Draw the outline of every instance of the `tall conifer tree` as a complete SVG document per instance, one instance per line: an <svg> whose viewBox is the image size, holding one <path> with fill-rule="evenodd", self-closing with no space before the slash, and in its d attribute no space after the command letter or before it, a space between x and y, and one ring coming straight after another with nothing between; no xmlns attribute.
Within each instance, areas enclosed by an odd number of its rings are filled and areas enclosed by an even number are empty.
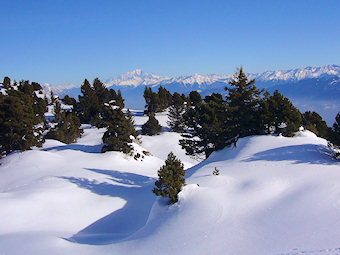
<svg viewBox="0 0 340 255"><path fill-rule="evenodd" d="M229 83L231 88L225 86L225 90L229 93L226 97L227 109L227 117L225 122L226 136L226 145L236 144L238 139L246 136L260 134L263 128L261 124L260 115L260 109L261 95L263 91L256 88L254 79L249 80L241 67L235 75L231 79Z"/></svg>
<svg viewBox="0 0 340 255"><path fill-rule="evenodd" d="M185 111L185 103L182 97L176 92L174 92L172 100L172 104L169 109L168 117L169 119L168 124L173 131L180 133L184 132L185 127L183 115Z"/></svg>

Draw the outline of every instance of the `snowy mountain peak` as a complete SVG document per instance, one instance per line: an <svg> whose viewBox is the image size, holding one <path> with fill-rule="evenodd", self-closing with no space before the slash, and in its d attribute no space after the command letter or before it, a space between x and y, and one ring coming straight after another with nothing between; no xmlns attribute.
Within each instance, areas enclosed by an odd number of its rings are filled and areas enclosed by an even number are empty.
<svg viewBox="0 0 340 255"><path fill-rule="evenodd" d="M268 80L296 81L306 79L317 78L321 78L327 76L335 76L340 77L340 66L336 65L324 65L326 66L316 67L309 67L297 69L293 69L284 71L283 70L275 71L268 71L263 73L251 74L250 75L251 78L253 78L265 81Z"/></svg>
<svg viewBox="0 0 340 255"><path fill-rule="evenodd" d="M209 85L218 82L227 83L232 75L228 74L218 74L200 75L202 74L187 75L176 77L164 77L154 74L150 74L145 72L140 69L137 69L131 72L128 72L119 76L108 79L105 83L109 86L115 85L118 86L132 86L136 87L142 85L151 85L153 86L170 84L174 83L178 83L186 85L191 85L195 84L202 85ZM262 73L248 74L249 78L264 81L297 81L305 79L329 77L331 76L340 77L340 66L336 65L326 65L319 67L310 67L286 70L268 71Z"/></svg>
<svg viewBox="0 0 340 255"><path fill-rule="evenodd" d="M131 72L128 72L119 76L115 77L109 79L105 82L107 86L117 85L118 86L132 86L136 87L140 85L151 85L156 84L164 80L170 79L167 77L161 77L157 75L153 74L149 74L145 72L140 69L137 69Z"/></svg>

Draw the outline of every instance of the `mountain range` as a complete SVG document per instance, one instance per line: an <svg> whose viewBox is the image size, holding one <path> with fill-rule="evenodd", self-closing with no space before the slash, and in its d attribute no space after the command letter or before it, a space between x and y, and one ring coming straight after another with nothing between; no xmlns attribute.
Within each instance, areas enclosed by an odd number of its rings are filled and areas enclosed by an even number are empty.
<svg viewBox="0 0 340 255"><path fill-rule="evenodd" d="M323 116L326 121L330 124L334 122L334 118L336 114L340 109L340 65L326 65L319 67L310 67L287 70L269 71L254 74L250 73L247 74L250 79L255 79L257 87L266 89L270 92L278 90L287 97L302 111L309 110L316 111ZM204 75L198 74L175 77L162 76L147 73L138 68L137 70L103 80L107 87L117 90L120 89L126 101L126 106L130 108L140 109L144 109L144 104L143 92L146 85L151 87L156 91L161 85L173 93L175 92L187 94L193 90L199 91L203 97L214 92L225 94L224 86L228 86L232 74L216 74ZM55 94L62 96L67 94L76 98L80 91L80 86L67 87L53 87Z"/></svg>

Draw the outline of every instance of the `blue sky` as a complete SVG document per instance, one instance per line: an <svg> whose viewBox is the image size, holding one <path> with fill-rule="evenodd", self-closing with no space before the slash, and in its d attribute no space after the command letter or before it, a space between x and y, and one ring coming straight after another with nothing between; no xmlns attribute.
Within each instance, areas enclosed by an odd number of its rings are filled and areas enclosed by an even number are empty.
<svg viewBox="0 0 340 255"><path fill-rule="evenodd" d="M0 80L5 75L17 80L26 79L43 83L47 82L56 85L73 84L81 84L84 78L92 79L98 77L104 79L139 68L150 73L173 76L198 73L204 74L215 73L233 73L242 64L246 72L260 72L268 70L286 69L329 64L340 64L340 0L244 1L211 0L207 1L147 0L110 0L75 1L69 0L25 0L21 1L11 0L0 0L1 19L0 32Z"/></svg>

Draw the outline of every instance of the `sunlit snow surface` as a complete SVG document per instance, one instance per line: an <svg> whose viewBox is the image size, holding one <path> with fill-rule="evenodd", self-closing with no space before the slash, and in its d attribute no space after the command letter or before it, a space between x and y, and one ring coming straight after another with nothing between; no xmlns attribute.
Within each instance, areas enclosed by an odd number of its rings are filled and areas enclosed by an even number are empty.
<svg viewBox="0 0 340 255"><path fill-rule="evenodd" d="M84 135L77 143L68 145L48 139L43 148L12 154L0 161L0 254L137 254L247 254L251 255L262 254L340 254L340 163L333 160L324 140L307 131L298 133L294 138L271 136L260 136L241 139L235 148L228 148L212 154L210 158L194 166L198 162L185 155L178 144L181 135L168 131L166 114L159 114L158 118L163 127L163 134L154 137L143 136L141 145L135 145L137 152L147 151L152 154L139 161L117 152L100 153L102 135L105 130L85 126ZM164 199L157 199L151 191L159 168L171 150L185 163L187 184L179 195L179 203L169 207ZM137 129L148 119L139 112L134 112ZM215 167L220 170L220 176L211 175Z"/></svg>

